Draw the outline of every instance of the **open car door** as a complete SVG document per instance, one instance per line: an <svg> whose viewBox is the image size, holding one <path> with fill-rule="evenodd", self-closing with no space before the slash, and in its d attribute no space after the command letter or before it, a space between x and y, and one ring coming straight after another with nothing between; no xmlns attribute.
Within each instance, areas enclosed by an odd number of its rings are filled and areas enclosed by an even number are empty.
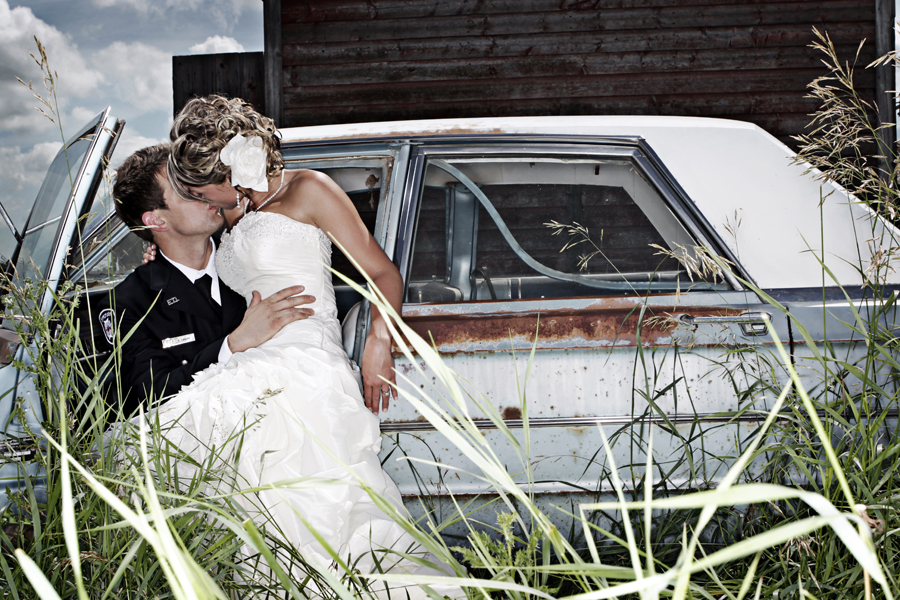
<svg viewBox="0 0 900 600"><path fill-rule="evenodd" d="M53 306L53 295L61 277L70 247L78 247L72 241L79 231L79 220L87 213L101 183L104 171L124 123L110 115L108 107L67 141L51 164L24 227L17 229L5 207L0 205L0 268L14 285L20 287L30 282L48 281L47 289L38 297L33 299L31 306L46 315ZM16 321L22 321L21 306L4 303L0 336L0 510L7 503L7 493L18 488L25 469L32 476L40 476L38 466L27 462L34 452L23 439L25 431L40 432L43 419L42 400L39 396L32 376L15 366L19 361L27 367L32 364L27 346L32 340L22 340L16 331Z"/></svg>

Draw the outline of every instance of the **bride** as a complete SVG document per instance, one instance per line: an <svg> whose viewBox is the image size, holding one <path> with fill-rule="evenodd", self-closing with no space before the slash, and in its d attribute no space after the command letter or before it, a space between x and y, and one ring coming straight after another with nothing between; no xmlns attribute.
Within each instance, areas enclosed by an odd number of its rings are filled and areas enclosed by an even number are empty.
<svg viewBox="0 0 900 600"><path fill-rule="evenodd" d="M235 354L226 365L217 364L196 375L193 383L158 409L159 422L170 425L166 438L202 462L213 449L227 448L236 432L243 432L240 447L233 455L242 484L254 488L290 479L309 478L306 485L265 490L257 494L266 514L282 538L312 564L327 565L333 561L313 531L344 559L350 558L362 574L382 570L401 573L447 575L452 573L445 564L439 569L425 568L385 550L416 554L414 539L373 502L348 471L399 509L403 509L399 491L380 466L379 410L387 410L392 396L396 398L390 337L384 316L373 306L370 330L365 343L362 372L364 398L360 398L358 376L343 350L330 271L331 239L337 240L371 277L399 314L403 282L396 268L369 233L346 194L328 176L311 170L285 170L273 121L240 100L213 96L191 100L174 120L167 177L182 198L202 201L224 209L230 231L223 236L216 258L218 274L226 284L249 300L254 289L263 296L301 282L316 299L313 317L290 324L263 346ZM422 589L412 587L394 591L395 597L427 597ZM308 485L309 480L342 480L345 485ZM435 588L440 593L463 597L460 588ZM436 559L420 550L418 555L434 564Z"/></svg>

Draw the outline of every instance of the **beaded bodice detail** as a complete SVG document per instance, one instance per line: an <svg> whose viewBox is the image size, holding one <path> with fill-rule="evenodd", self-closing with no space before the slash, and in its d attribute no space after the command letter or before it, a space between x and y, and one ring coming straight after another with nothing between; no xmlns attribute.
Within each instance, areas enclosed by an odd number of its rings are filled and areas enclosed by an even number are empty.
<svg viewBox="0 0 900 600"><path fill-rule="evenodd" d="M258 291L263 299L289 286L302 285L306 288L303 293L315 296L315 303L306 306L316 311L312 320L335 319L337 314L330 272L332 244L326 234L316 227L274 212L251 212L244 216L229 233L224 234L216 258L216 266L221 279L250 303L253 291Z"/></svg>

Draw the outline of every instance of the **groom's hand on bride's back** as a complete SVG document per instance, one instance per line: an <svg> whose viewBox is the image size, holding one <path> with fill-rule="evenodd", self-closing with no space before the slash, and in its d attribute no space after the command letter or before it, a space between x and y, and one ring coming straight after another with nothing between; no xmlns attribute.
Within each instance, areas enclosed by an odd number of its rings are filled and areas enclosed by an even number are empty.
<svg viewBox="0 0 900 600"><path fill-rule="evenodd" d="M258 292L254 290L252 300L241 323L228 337L228 345L232 352L240 352L257 346L269 340L285 326L290 323L308 318L315 313L311 308L303 308L303 305L314 303L315 299L312 295L303 295L304 286L293 286L275 293L263 300Z"/></svg>

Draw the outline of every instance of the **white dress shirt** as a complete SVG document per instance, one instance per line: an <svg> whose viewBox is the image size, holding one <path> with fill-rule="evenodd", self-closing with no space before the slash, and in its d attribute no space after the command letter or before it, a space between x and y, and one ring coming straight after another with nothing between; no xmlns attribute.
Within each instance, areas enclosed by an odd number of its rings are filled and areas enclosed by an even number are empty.
<svg viewBox="0 0 900 600"><path fill-rule="evenodd" d="M212 251L210 257L205 267L201 270L197 270L173 260L168 257L159 248L159 252L190 281L194 283L204 275L210 275L212 282L210 291L212 299L221 306L222 302L221 297L220 284L215 264L216 246L211 238ZM226 335L218 354L218 362L227 364L233 355L228 343L228 338Z"/></svg>

